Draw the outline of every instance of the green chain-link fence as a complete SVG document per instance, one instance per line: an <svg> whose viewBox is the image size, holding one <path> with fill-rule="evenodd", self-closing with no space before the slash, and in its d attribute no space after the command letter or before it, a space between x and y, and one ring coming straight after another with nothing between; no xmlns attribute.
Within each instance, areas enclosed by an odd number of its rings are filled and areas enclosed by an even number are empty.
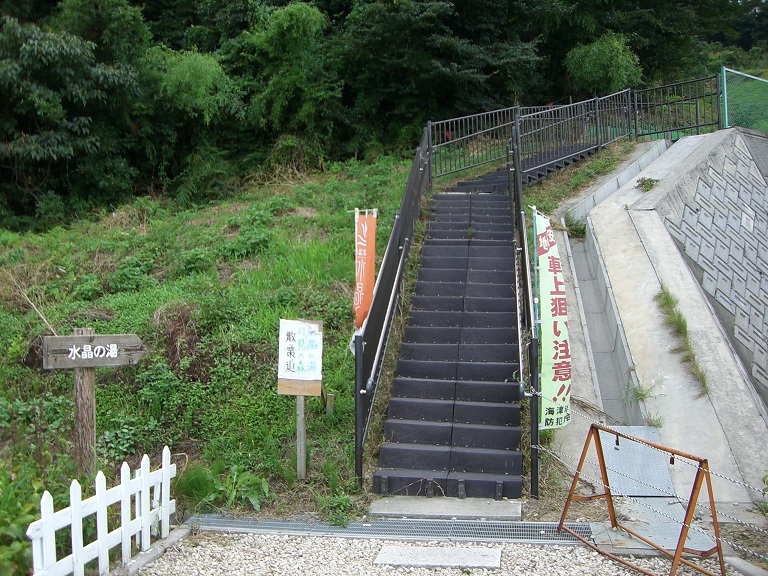
<svg viewBox="0 0 768 576"><path fill-rule="evenodd" d="M724 111L724 127L738 126L768 133L768 80L763 79L726 68L723 68L722 75Z"/></svg>

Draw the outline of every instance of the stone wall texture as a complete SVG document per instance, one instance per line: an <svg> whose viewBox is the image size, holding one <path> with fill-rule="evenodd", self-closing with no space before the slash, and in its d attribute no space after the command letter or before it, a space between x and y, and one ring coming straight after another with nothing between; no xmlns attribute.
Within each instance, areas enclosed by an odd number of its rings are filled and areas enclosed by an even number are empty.
<svg viewBox="0 0 768 576"><path fill-rule="evenodd" d="M680 180L665 209L660 205L667 228L685 254L693 271L713 305L734 346L758 391L768 404L768 182L768 135L734 128L719 146L687 171L689 177Z"/></svg>

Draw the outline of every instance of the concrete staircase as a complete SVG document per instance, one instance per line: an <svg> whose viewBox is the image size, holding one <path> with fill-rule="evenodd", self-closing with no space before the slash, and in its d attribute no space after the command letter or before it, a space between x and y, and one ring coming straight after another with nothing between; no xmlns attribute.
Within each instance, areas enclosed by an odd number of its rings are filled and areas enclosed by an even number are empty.
<svg viewBox="0 0 768 576"><path fill-rule="evenodd" d="M407 329L406 327L384 429L386 441L380 448L380 468L373 476L374 492L388 494L490 498L517 498L521 497L520 404L518 322L512 218L508 194L497 193L506 189L507 181L491 173L482 181L457 185L453 192L434 195Z"/></svg>

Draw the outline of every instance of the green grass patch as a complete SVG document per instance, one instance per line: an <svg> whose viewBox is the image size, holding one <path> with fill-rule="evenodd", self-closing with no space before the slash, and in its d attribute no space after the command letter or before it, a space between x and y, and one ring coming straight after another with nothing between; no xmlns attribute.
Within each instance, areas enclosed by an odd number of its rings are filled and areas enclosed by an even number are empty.
<svg viewBox="0 0 768 576"><path fill-rule="evenodd" d="M71 334L74 327L93 327L98 334L136 333L149 349L139 365L97 370L96 414L97 464L112 478L123 459L135 466L141 453L156 454L168 444L181 471L175 491L186 511L201 506L316 510L340 522L352 509L346 499L356 491L353 456L354 414L354 360L348 348L353 329L354 241L354 208L378 208L377 252L380 260L410 171L410 160L382 156L374 163L350 162L328 165L327 171L295 181L276 181L244 188L219 203L196 208L143 197L103 215L38 234L0 233L0 344L6 352L0 360L0 470L11 472L1 476L0 522L5 517L15 530L37 511L41 489L52 491L57 508L67 505L69 482L76 477L87 491L94 480L76 476L72 458L72 372L41 371L41 336ZM335 411L328 416L318 399L307 400L308 479L296 481L294 398L276 394L279 318L322 320L324 328L324 386L336 396ZM23 572L28 565L28 545L24 539L9 561L11 543L0 538L0 558ZM5 495L13 495L13 506L5 502Z"/></svg>
<svg viewBox="0 0 768 576"><path fill-rule="evenodd" d="M687 321L681 311L677 308L678 298L662 283L661 290L654 298L663 313L665 324L671 328L680 343L672 350L681 354L684 362L688 364L691 374L699 383L701 387L701 396L709 393L706 373L698 363L688 331Z"/></svg>
<svg viewBox="0 0 768 576"><path fill-rule="evenodd" d="M608 146L600 152L561 171L535 184L525 187L524 192L524 200L527 206L536 206L539 211L545 214L552 214L562 202L576 196L588 187L594 184L600 176L609 174L615 170L619 164L634 149L635 143L628 141L619 141Z"/></svg>

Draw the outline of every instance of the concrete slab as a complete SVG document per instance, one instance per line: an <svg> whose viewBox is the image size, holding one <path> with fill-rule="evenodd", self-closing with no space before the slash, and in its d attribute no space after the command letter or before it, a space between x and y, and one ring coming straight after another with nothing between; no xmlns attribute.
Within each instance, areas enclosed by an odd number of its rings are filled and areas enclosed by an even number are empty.
<svg viewBox="0 0 768 576"><path fill-rule="evenodd" d="M622 524L667 550L674 550L677 545L685 516L685 509L678 499L670 498L650 498L624 499L618 502L617 506L625 520L621 521ZM685 547L696 551L708 551L715 547L715 543L705 531L705 527L700 527L694 522L687 536ZM628 538L634 542L642 542L625 532L609 530L609 537L613 546L628 547Z"/></svg>
<svg viewBox="0 0 768 576"><path fill-rule="evenodd" d="M477 568L496 569L500 568L501 558L501 548L475 548L411 546L383 545L374 563L398 566L441 567L464 568Z"/></svg>
<svg viewBox="0 0 768 576"><path fill-rule="evenodd" d="M674 496L674 490L668 468L668 455L642 443L623 439L615 445L615 436L604 432L600 432L608 478L612 494L633 497L647 497ZM652 427L642 426L618 426L613 428L621 433L658 444L660 440L658 430Z"/></svg>
<svg viewBox="0 0 768 576"><path fill-rule="evenodd" d="M446 497L420 498L405 496L390 496L374 500L371 505L369 515L376 517L421 518L450 519L475 519L517 521L522 519L522 503L518 500L503 500L499 501L487 499L462 499Z"/></svg>
<svg viewBox="0 0 768 576"><path fill-rule="evenodd" d="M643 401L643 413L660 425L659 432L662 444L709 460L711 468L722 476L714 478L715 496L718 501L749 502L749 496L739 483L743 479L731 451L740 448L729 443L727 435L744 425L731 406L734 420L721 421L720 410L716 411L710 398L702 394L700 386L674 349L680 344L665 324L663 316L653 297L660 292L662 280L680 299L690 332L699 333L698 325L706 325L710 335L701 334L708 346L697 355L701 361L710 357L716 362L724 362L729 354L698 286L659 217L647 204L648 198L635 185L636 180L627 184L589 213L589 221L599 245L627 339L638 381L651 395ZM706 143L705 138L695 137L676 150L677 144L637 177L674 178L686 170L687 163L696 152L696 146ZM677 495L689 494L694 471L688 466L677 466L670 470ZM711 378L713 389L721 382L732 380L738 368L732 363L730 373L715 370L722 378ZM752 436L752 446L756 438L767 437L765 433ZM761 459L756 457L752 463L743 463L754 467ZM636 204L643 204L644 210L634 210Z"/></svg>

